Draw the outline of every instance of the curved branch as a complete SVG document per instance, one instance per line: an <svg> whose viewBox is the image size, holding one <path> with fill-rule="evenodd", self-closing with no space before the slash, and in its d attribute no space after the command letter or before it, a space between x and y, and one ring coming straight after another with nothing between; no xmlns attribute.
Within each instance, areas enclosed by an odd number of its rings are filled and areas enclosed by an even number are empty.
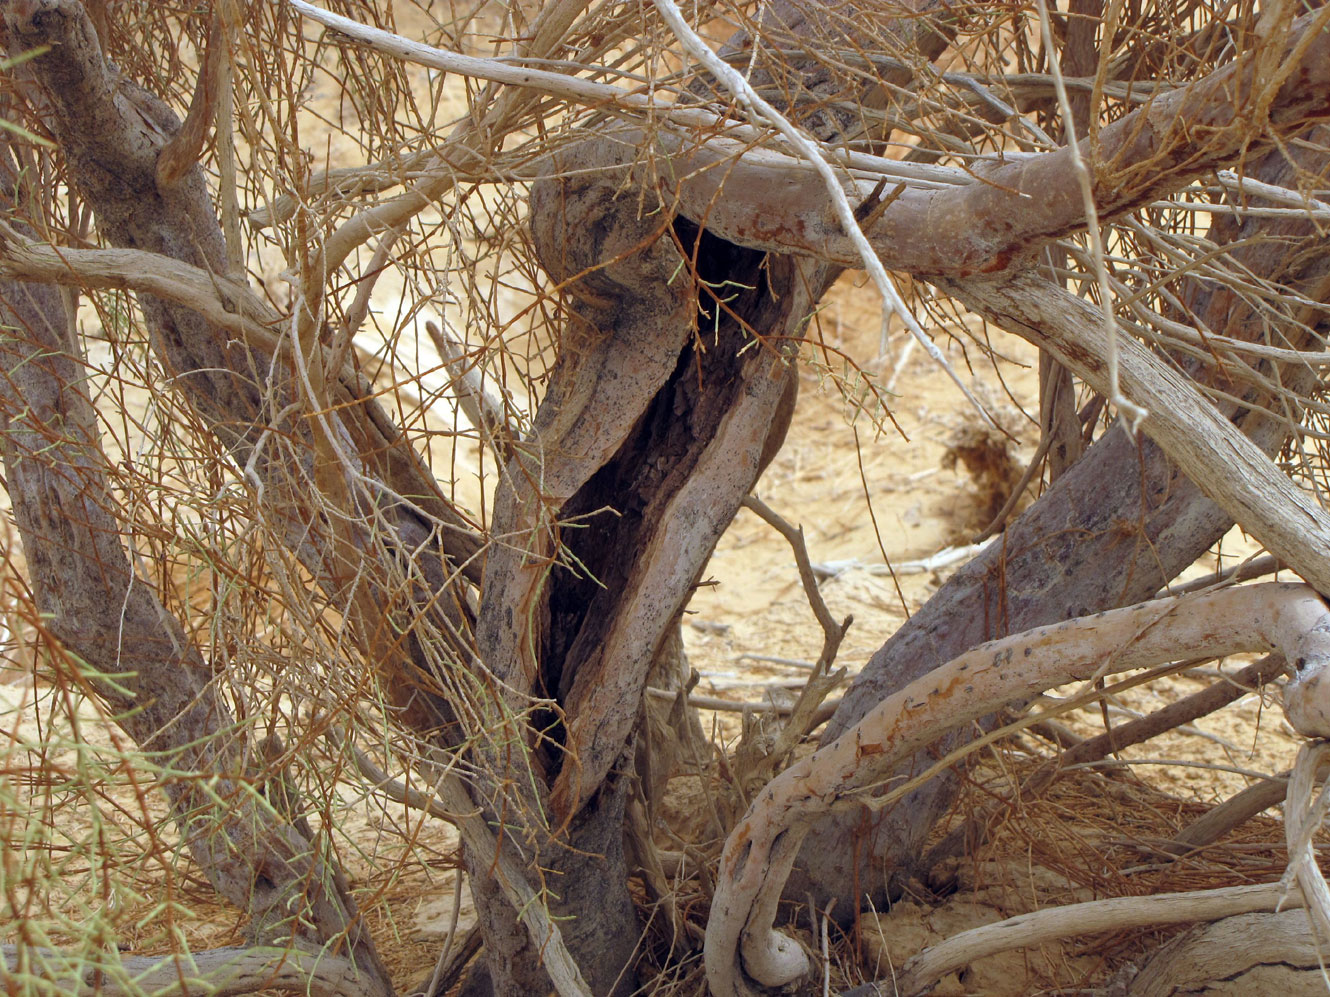
<svg viewBox="0 0 1330 997"><path fill-rule="evenodd" d="M860 793L889 775L896 764L949 730L1054 686L1196 655L1220 656L1244 651L1282 649L1290 661L1305 660L1309 669L1330 668L1330 609L1306 586L1271 583L1183 598L1154 601L1016 635L977 647L892 695L838 739L790 768L766 787L728 839L723 853L707 934L705 955L709 984L719 997L754 994L750 981L769 988L792 982L807 971L806 959L790 939L773 930L775 908L803 838L814 822L833 811L864 802Z"/></svg>
<svg viewBox="0 0 1330 997"><path fill-rule="evenodd" d="M38 240L30 239L0 221L0 276L17 280L46 282L88 289L134 290L188 307L219 328L244 337L252 347L274 354L279 347L280 333L273 329L283 318L244 285L181 260L159 253L127 248L85 249L59 248ZM348 364L343 373L354 375Z"/></svg>

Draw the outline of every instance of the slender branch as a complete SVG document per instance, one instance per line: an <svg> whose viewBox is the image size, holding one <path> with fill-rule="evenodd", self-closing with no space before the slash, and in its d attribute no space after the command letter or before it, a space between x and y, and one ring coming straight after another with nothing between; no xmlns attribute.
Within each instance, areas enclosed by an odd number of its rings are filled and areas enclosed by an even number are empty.
<svg viewBox="0 0 1330 997"><path fill-rule="evenodd" d="M843 626L837 623L822 598L814 569L808 556L802 528L793 526L754 494L745 497L741 504L757 515L780 534L791 545L802 584L812 609L827 639L839 631L843 635Z"/></svg>
<svg viewBox="0 0 1330 997"><path fill-rule="evenodd" d="M1287 665L1281 654L1271 654L1200 691L1144 716L1068 747L1060 756L1041 766L1021 784L1017 797L1027 798L1040 792L1068 767L1096 761L1132 745L1138 744L1218 710L1283 673ZM973 849L979 836L991 825L996 811L1011 805L1006 799L979 807L930 851L922 867L933 868L941 861L966 849ZM1253 813L1272 805L1272 801L1255 809Z"/></svg>
<svg viewBox="0 0 1330 997"><path fill-rule="evenodd" d="M743 713L772 713L780 715L792 714L795 706L766 702L736 702L711 696L689 695L687 699L687 705L694 708L720 712ZM840 704L840 698L834 698L826 701L819 705L807 727L811 729L826 721ZM672 702L678 700L679 692L652 687L648 687L645 692L653 698Z"/></svg>
<svg viewBox="0 0 1330 997"><path fill-rule="evenodd" d="M556 923L551 919L544 903L528 883L525 872L515 860L512 848L500 848L480 809L476 807L457 773L444 767L437 778L434 795L427 795L390 777L363 751L352 744L351 753L356 766L374 788L397 802L429 814L456 826L466 846L474 851L484 864L496 869L503 890L544 956L546 969L560 997L590 997L590 992L575 962L565 946ZM324 734L336 746L342 746L342 737L333 726L329 726ZM448 954L446 946L431 982L436 982Z"/></svg>
<svg viewBox="0 0 1330 997"><path fill-rule="evenodd" d="M467 849L472 849L483 864L495 870L503 891L544 955L546 969L560 997L590 997L590 993L575 962L563 942L557 924L550 918L546 905L531 886L511 847L500 848L481 810L474 804L459 775L450 768L440 767L432 796L415 790L388 775L361 749L351 744L351 754L357 768L373 787L395 801L455 825ZM342 735L330 725L324 734L335 747L343 747Z"/></svg>
<svg viewBox="0 0 1330 997"><path fill-rule="evenodd" d="M591 993L580 969L565 945L558 924L551 918L545 901L530 885L515 849L506 840L502 848L482 813L477 810L460 778L453 772L447 771L436 781L435 790L443 809L451 815L466 848L470 849L477 864L494 870L496 879L542 956L544 967L560 997L591 997Z"/></svg>
<svg viewBox="0 0 1330 997"><path fill-rule="evenodd" d="M424 326L447 369L452 382L452 391L464 414L491 447L501 462L508 459L512 444L521 440L520 434L508 418L503 404L487 383L476 364L470 361L466 348L447 328L443 328L428 320Z"/></svg>
<svg viewBox="0 0 1330 997"><path fill-rule="evenodd" d="M459 75L534 90L579 104L600 108L613 108L636 119L647 118L656 125L674 125L689 132L698 131L731 141L735 152L769 136L764 131L692 105L662 101L660 87L644 93L555 72L527 68L506 60L475 57L429 46L316 7L305 0L292 0L292 6L305 16L395 58ZM969 174L957 168L904 162L866 154L849 152L822 145L820 153L838 165L930 188L974 182ZM789 166L803 173L816 167L810 161L788 157ZM272 220L265 214L261 221L268 224ZM358 172L379 172L372 167Z"/></svg>
<svg viewBox="0 0 1330 997"><path fill-rule="evenodd" d="M742 505L752 511L779 532L791 546L806 596L824 634L822 650L790 713L790 719L779 732L770 750L764 752L762 761L756 772L764 783L783 765L800 740L835 712L825 698L845 678L845 670L830 671L849 628L853 622L853 616L847 616L838 624L823 600L808 553L802 528L794 526L754 495L744 497Z"/></svg>
<svg viewBox="0 0 1330 997"><path fill-rule="evenodd" d="M144 250L121 248L91 249L58 248L37 240L27 238L0 221L0 276L21 280L48 282L87 289L113 289L143 292L193 309L214 325L243 337L254 347L273 355L278 347L280 334L274 327L282 317L244 285L176 258Z"/></svg>
<svg viewBox="0 0 1330 997"><path fill-rule="evenodd" d="M344 936L366 972L359 991L388 995L392 988L362 925L352 896L300 829L261 806L244 788L243 731L218 691L211 668L152 588L134 574L121 539L123 528L113 514L107 467L78 344L70 339L63 296L53 284L0 281L0 440L9 495L31 569L34 594L53 635L87 663L96 693L112 707L122 728L142 747L156 753L166 768L199 774L199 779L164 779L163 787L187 846L217 891L253 918L255 932L291 931L288 919L297 914L325 942ZM19 180L4 170L3 201L19 200Z"/></svg>
<svg viewBox="0 0 1330 997"><path fill-rule="evenodd" d="M1056 46L1053 41L1051 21L1046 0L1036 0L1041 34L1063 119L1063 126L1073 173L1080 191L1084 212L1085 227L1100 295L1100 305L1107 346L1108 400L1121 412L1134 435L1146 411L1123 396L1119 384L1117 350L1118 328L1109 284L1099 216L1089 166L1082 152L1064 82Z"/></svg>
<svg viewBox="0 0 1330 997"><path fill-rule="evenodd" d="M1313 801L1319 771L1330 761L1330 742L1315 739L1300 746L1289 780L1284 812L1285 839L1288 852L1287 867L1279 885L1288 892L1299 891L1305 900L1314 934L1321 946L1330 944L1330 888L1321 870L1316 853L1315 837L1322 827L1330 810L1330 787L1323 786Z"/></svg>
<svg viewBox="0 0 1330 997"><path fill-rule="evenodd" d="M1287 771L1278 776L1262 779L1214 807L1159 847L1175 855L1184 855L1218 841L1223 836L1263 811L1286 799L1289 774ZM1321 778L1330 773L1330 766L1321 771Z"/></svg>
<svg viewBox="0 0 1330 997"><path fill-rule="evenodd" d="M386 773L366 752L354 745L349 745L352 759L357 769L373 788L395 802L420 811L455 825L464 815L477 813L478 809L472 805L461 815L450 812L435 798L409 786ZM344 742L342 736L333 725L329 725L323 735L338 749L343 748Z"/></svg>
<svg viewBox="0 0 1330 997"><path fill-rule="evenodd" d="M1276 558L1269 555L1260 555L1229 568L1185 583L1161 590L1156 597L1175 596L1184 595L1214 587L1221 584L1229 584L1248 581L1276 573L1286 567Z"/></svg>

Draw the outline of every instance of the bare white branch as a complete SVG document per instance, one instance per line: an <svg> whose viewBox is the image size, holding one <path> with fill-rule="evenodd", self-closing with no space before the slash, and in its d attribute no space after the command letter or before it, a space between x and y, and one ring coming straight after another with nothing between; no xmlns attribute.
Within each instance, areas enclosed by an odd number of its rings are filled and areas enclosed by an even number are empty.
<svg viewBox="0 0 1330 997"><path fill-rule="evenodd" d="M654 122L713 133L716 141L723 138L733 141L735 154L767 136L763 131L692 105L677 105L660 100L660 88L653 88L649 94L556 72L525 67L502 59L474 57L430 46L322 9L302 0L292 0L292 6L302 15L395 58L464 76L535 90L582 105L612 109L635 118L650 117ZM821 155L845 167L875 177L885 176L911 185L932 188L973 183L973 178L964 171L951 167L902 162L872 155L823 147ZM788 164L794 168L810 168L802 160L791 159Z"/></svg>
<svg viewBox="0 0 1330 997"><path fill-rule="evenodd" d="M1048 58L1067 139L1072 168L1080 189L1085 212L1086 229L1099 290L1102 315L1107 342L1108 398L1123 416L1132 432L1136 432L1147 413L1146 409L1125 397L1119 386L1117 344L1119 332L1114 311L1114 300L1109 283L1098 210L1095 201L1089 167L1081 149L1058 57L1058 47L1054 42L1046 0L1036 0L1044 49Z"/></svg>

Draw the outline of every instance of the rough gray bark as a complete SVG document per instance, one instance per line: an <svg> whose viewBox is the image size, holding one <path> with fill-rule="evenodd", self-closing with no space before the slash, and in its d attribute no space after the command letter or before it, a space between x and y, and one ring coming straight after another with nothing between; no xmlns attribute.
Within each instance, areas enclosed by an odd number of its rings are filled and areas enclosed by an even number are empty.
<svg viewBox="0 0 1330 997"><path fill-rule="evenodd" d="M359 983L366 993L391 994L392 988L338 871L323 861L319 845L255 801L240 783L254 775L245 765L244 736L213 683L210 668L144 580L135 577L122 546L81 359L62 292L54 286L1 281L0 312L6 330L0 337L0 432L8 492L26 552L37 606L48 618L48 630L89 667L93 686L137 744L160 755L165 769L215 776L212 797L195 779L169 779L163 786L191 854L217 891L254 919L250 929L257 940L346 944L363 977Z"/></svg>
<svg viewBox="0 0 1330 997"><path fill-rule="evenodd" d="M544 739L516 726L516 762L493 764L489 817L515 829L503 847L518 850L533 875L546 875L550 908L597 994L629 989L636 926L619 835L643 687L717 538L784 436L794 377L770 342L739 354L750 335L794 340L841 264L857 262L826 218L824 194L783 172L737 165L719 202L716 170L678 186L639 174L648 201L620 183L633 155L593 142L563 153L557 168L603 170L541 182L533 194L532 221L543 263L570 291L561 355L531 436L513 455L499 496L476 638L481 663L508 685L507 716L520 716L533 697L553 699L558 707L535 717ZM926 663L948 646L974 644L1057 599L1052 619L1155 590L1195 545L1227 524L1154 449L1113 433L1093 466L1112 475L1116 508L1087 517L1080 504L1091 495L1102 510L1104 485L1090 469L988 560L894 646ZM479 581L478 544L383 415L341 371L329 372L339 425L364 473L387 487L361 492L332 464L298 418L275 427L286 444L254 464L272 513L329 598L340 607L346 580L409 549L430 591L448 590L440 605L461 652L468 652L466 590L446 585L454 564L465 562L468 582ZM9 32L25 46L54 40L57 49L33 64L48 96L50 126L68 155L72 174L111 242L185 260L202 272L227 273L218 227L197 169L162 178L160 159L177 125L161 103L109 72L79 6L71 0L33 0L3 6ZM995 170L996 183L928 194L906 190L870 228L888 264L963 281L981 269L1002 269L1049 239L1081 226L1063 152ZM288 358L177 302L141 296L155 346L183 391L241 466L250 462L260 432L300 394ZM1233 154L1246 139L1231 113L1232 88L1250 88L1240 66L1157 102L1105 136L1110 165L1098 179L1107 210L1126 210ZM855 12L792 2L763 10L764 30L785 49L757 46L755 83L789 102L791 111L828 140L855 125L853 110L828 105L839 80L786 62L802 43L855 25ZM544 988L539 947L530 943L487 863L468 857L498 993L524 995ZM1327 43L1314 37L1271 106L1275 126L1295 130L1325 110ZM391 522L391 540L340 534L300 497L330 483L351 495L350 510ZM380 662L406 693L404 721L431 728L450 719L446 702L416 694L410 681L421 647ZM974 285L975 299L1017 325L1032 288ZM688 257L704 282L730 281L750 287L722 309L703 288L675 278ZM941 51L946 32L922 18L894 26L925 55ZM1120 573L1086 582L1103 563L1080 546L1114 559L1129 545ZM1199 153L1188 130L1199 122L1211 128ZM1029 211L1021 193L1040 192L1043 211ZM696 326L707 327L707 351L693 350ZM1030 291L1004 313L1002 293ZM838 871L843 886L868 871ZM1066 557L1078 587L1054 563ZM876 699L869 678L856 696ZM826 853L847 850L841 835Z"/></svg>
<svg viewBox="0 0 1330 997"><path fill-rule="evenodd" d="M597 994L632 988L628 967L638 938L622 847L624 780L611 771L629 765L648 672L719 538L788 425L793 371L775 348L739 351L750 329L780 340L799 334L809 305L795 266L761 265L764 257L666 226L601 174L538 183L532 197L532 226L545 267L559 280L573 279L561 353L529 438L509 464L495 509L495 533L515 539L490 555L478 629L479 653L511 687L554 694L564 709L563 745L535 754L549 796L524 807L527 814L550 808L555 823L571 820L564 834L541 849L540 860L568 889L554 888L551 911L578 915L564 930L573 953L585 951L589 982ZM693 238L700 239L697 267L705 280L713 272L754 288L727 305L738 317L717 318L705 352L693 350L693 329L699 310L716 308L687 281L670 281ZM508 954L488 968L497 993L519 992L531 970L516 971ZM594 163L601 147L593 143L579 151ZM480 897L492 918L501 911Z"/></svg>
<svg viewBox="0 0 1330 997"><path fill-rule="evenodd" d="M1191 994L1224 994L1230 997L1262 997L1275 993L1291 997L1320 997L1327 992L1321 947L1312 928L1306 910L1288 910L1275 913L1249 913L1204 925L1178 936L1156 952L1132 979L1124 980L1120 989L1108 989L1103 997L1179 997Z"/></svg>
<svg viewBox="0 0 1330 997"><path fill-rule="evenodd" d="M541 753L555 818L577 815L562 851L556 843L542 855L565 881L592 884L600 902L591 909L553 900L551 911L581 914L568 928L604 945L589 981L598 994L614 984L637 942L620 848L590 866L584 856L608 843L606 820L622 826L622 800L605 806L606 774L628 765L648 674L724 529L784 438L794 403L795 373L775 344L800 339L816 303L840 270L818 262L740 249L681 219L668 226L619 181L625 146L600 139L560 154L554 165L568 179L543 181L533 187L531 226L543 264L554 279L569 284L569 316L563 327L560 354L530 438L510 463L496 503L493 531L516 540L490 553L477 633L480 655L510 686L556 694L567 720L560 751ZM515 951L503 954L488 967L495 991L519 993L535 973ZM772 31L797 34L814 5L782 4L763 12ZM926 18L883 28L907 32L929 51L939 51L944 39ZM724 306L704 288L727 283L743 290ZM765 86L784 60L762 58L755 79ZM826 82L813 79L800 92L824 106ZM834 114L816 125L829 138L848 126ZM506 917L497 898L479 897L487 918ZM689 257L700 284L677 279L682 257ZM760 348L739 352L751 335L768 340ZM740 35L725 51L739 53L749 41ZM698 326L705 330L706 350L694 349ZM577 518L579 529L563 530L559 523Z"/></svg>

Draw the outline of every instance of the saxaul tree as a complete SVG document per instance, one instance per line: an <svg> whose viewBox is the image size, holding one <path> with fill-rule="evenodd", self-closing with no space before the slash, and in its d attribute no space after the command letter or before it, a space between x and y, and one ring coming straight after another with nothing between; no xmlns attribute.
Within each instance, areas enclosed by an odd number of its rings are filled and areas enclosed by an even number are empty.
<svg viewBox="0 0 1330 997"><path fill-rule="evenodd" d="M1330 516L1275 457L1315 486L1325 310L1330 14L1314 4L981 4L910 0L854 5L791 2L682 9L671 1L471 9L223 0L192 10L71 0L6 0L4 224L0 232L5 479L30 587L23 604L48 683L94 701L124 735L75 768L97 832L72 849L98 873L64 900L7 830L3 893L17 925L3 967L12 987L231 993L267 986L314 993L395 993L336 829L340 786L357 786L456 829L484 945L466 993L631 994L655 965L723 995L790 986L809 970L803 953L773 927L781 891L850 909L920 869L924 838L955 795L945 769L886 800L872 788L922 774L988 714L1048 686L1164 658L1280 647L1303 676L1289 713L1310 737L1326 733L1320 686ZM829 366L815 326L818 303L844 268L862 268L911 332L932 349L928 325L959 303L1043 350L1041 417L1049 488L874 654L820 735L824 748L777 775L816 723L809 701L758 769L773 777L723 851L686 851L679 874L717 885L711 913L673 909L649 925L640 900L671 906L650 817L677 759L714 772L688 703L678 621L718 539L780 446L793 414L800 359ZM174 884L185 861L240 914L243 940L191 951L172 892L151 917L168 956L123 954L114 917L134 854ZM1150 598L1237 522L1313 588L1282 586L1036 630ZM460 945L416 971L432 994L463 971ZM879 418L884 395L862 371L852 389ZM823 608L826 670L845 631Z"/></svg>

